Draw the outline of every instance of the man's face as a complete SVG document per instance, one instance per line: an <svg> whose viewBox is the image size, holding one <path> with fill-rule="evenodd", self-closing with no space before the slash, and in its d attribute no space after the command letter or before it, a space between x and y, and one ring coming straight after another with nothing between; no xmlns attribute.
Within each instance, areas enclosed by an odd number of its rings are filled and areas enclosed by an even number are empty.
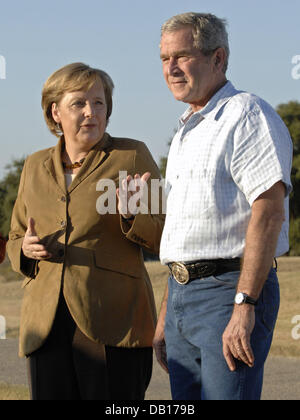
<svg viewBox="0 0 300 420"><path fill-rule="evenodd" d="M218 84L214 63L215 55L205 56L199 49L194 46L194 40L191 27L186 27L172 32L167 32L162 35L161 42L161 58L163 65L163 73L168 86L176 99L183 102L190 104L194 112L203 108L215 91Z"/></svg>

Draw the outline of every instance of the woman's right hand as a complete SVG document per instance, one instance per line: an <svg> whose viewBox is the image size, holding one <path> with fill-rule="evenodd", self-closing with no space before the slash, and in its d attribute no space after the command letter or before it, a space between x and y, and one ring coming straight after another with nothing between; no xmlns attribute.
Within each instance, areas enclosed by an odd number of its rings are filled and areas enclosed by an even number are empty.
<svg viewBox="0 0 300 420"><path fill-rule="evenodd" d="M47 251L44 245L40 244L40 239L37 234L35 228L35 222L33 218L29 218L28 223L28 227L24 239L22 246L23 255L30 259L38 260L42 260L51 258L51 254Z"/></svg>

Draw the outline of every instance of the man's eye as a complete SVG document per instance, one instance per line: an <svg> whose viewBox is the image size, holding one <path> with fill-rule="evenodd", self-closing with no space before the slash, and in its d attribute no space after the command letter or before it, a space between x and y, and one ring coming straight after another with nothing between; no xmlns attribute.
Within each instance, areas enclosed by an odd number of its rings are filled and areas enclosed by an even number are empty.
<svg viewBox="0 0 300 420"><path fill-rule="evenodd" d="M187 61L189 57L185 56L179 56L177 59L178 62L182 62Z"/></svg>

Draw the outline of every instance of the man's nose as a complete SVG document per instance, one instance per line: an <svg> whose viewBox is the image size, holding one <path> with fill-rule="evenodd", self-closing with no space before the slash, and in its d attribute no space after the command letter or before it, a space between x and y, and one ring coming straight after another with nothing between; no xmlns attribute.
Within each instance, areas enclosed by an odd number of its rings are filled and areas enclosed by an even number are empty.
<svg viewBox="0 0 300 420"><path fill-rule="evenodd" d="M171 57L168 64L168 74L172 76L172 75L177 74L181 71L180 70L178 66L178 62L176 58L172 57Z"/></svg>

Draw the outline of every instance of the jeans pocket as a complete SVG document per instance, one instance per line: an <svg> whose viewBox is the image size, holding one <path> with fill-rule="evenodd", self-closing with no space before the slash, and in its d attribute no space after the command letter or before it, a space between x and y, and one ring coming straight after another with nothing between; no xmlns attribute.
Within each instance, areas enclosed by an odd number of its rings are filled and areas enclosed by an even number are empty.
<svg viewBox="0 0 300 420"><path fill-rule="evenodd" d="M271 273L263 288L261 295L260 300L262 307L261 311L262 321L266 328L271 332L274 330L277 319L279 309L280 301L280 296L278 280L275 271Z"/></svg>
<svg viewBox="0 0 300 420"><path fill-rule="evenodd" d="M215 276L211 276L211 277L215 282L226 286L226 285L230 287L236 288L240 275L240 271L231 271L233 272L228 272Z"/></svg>

